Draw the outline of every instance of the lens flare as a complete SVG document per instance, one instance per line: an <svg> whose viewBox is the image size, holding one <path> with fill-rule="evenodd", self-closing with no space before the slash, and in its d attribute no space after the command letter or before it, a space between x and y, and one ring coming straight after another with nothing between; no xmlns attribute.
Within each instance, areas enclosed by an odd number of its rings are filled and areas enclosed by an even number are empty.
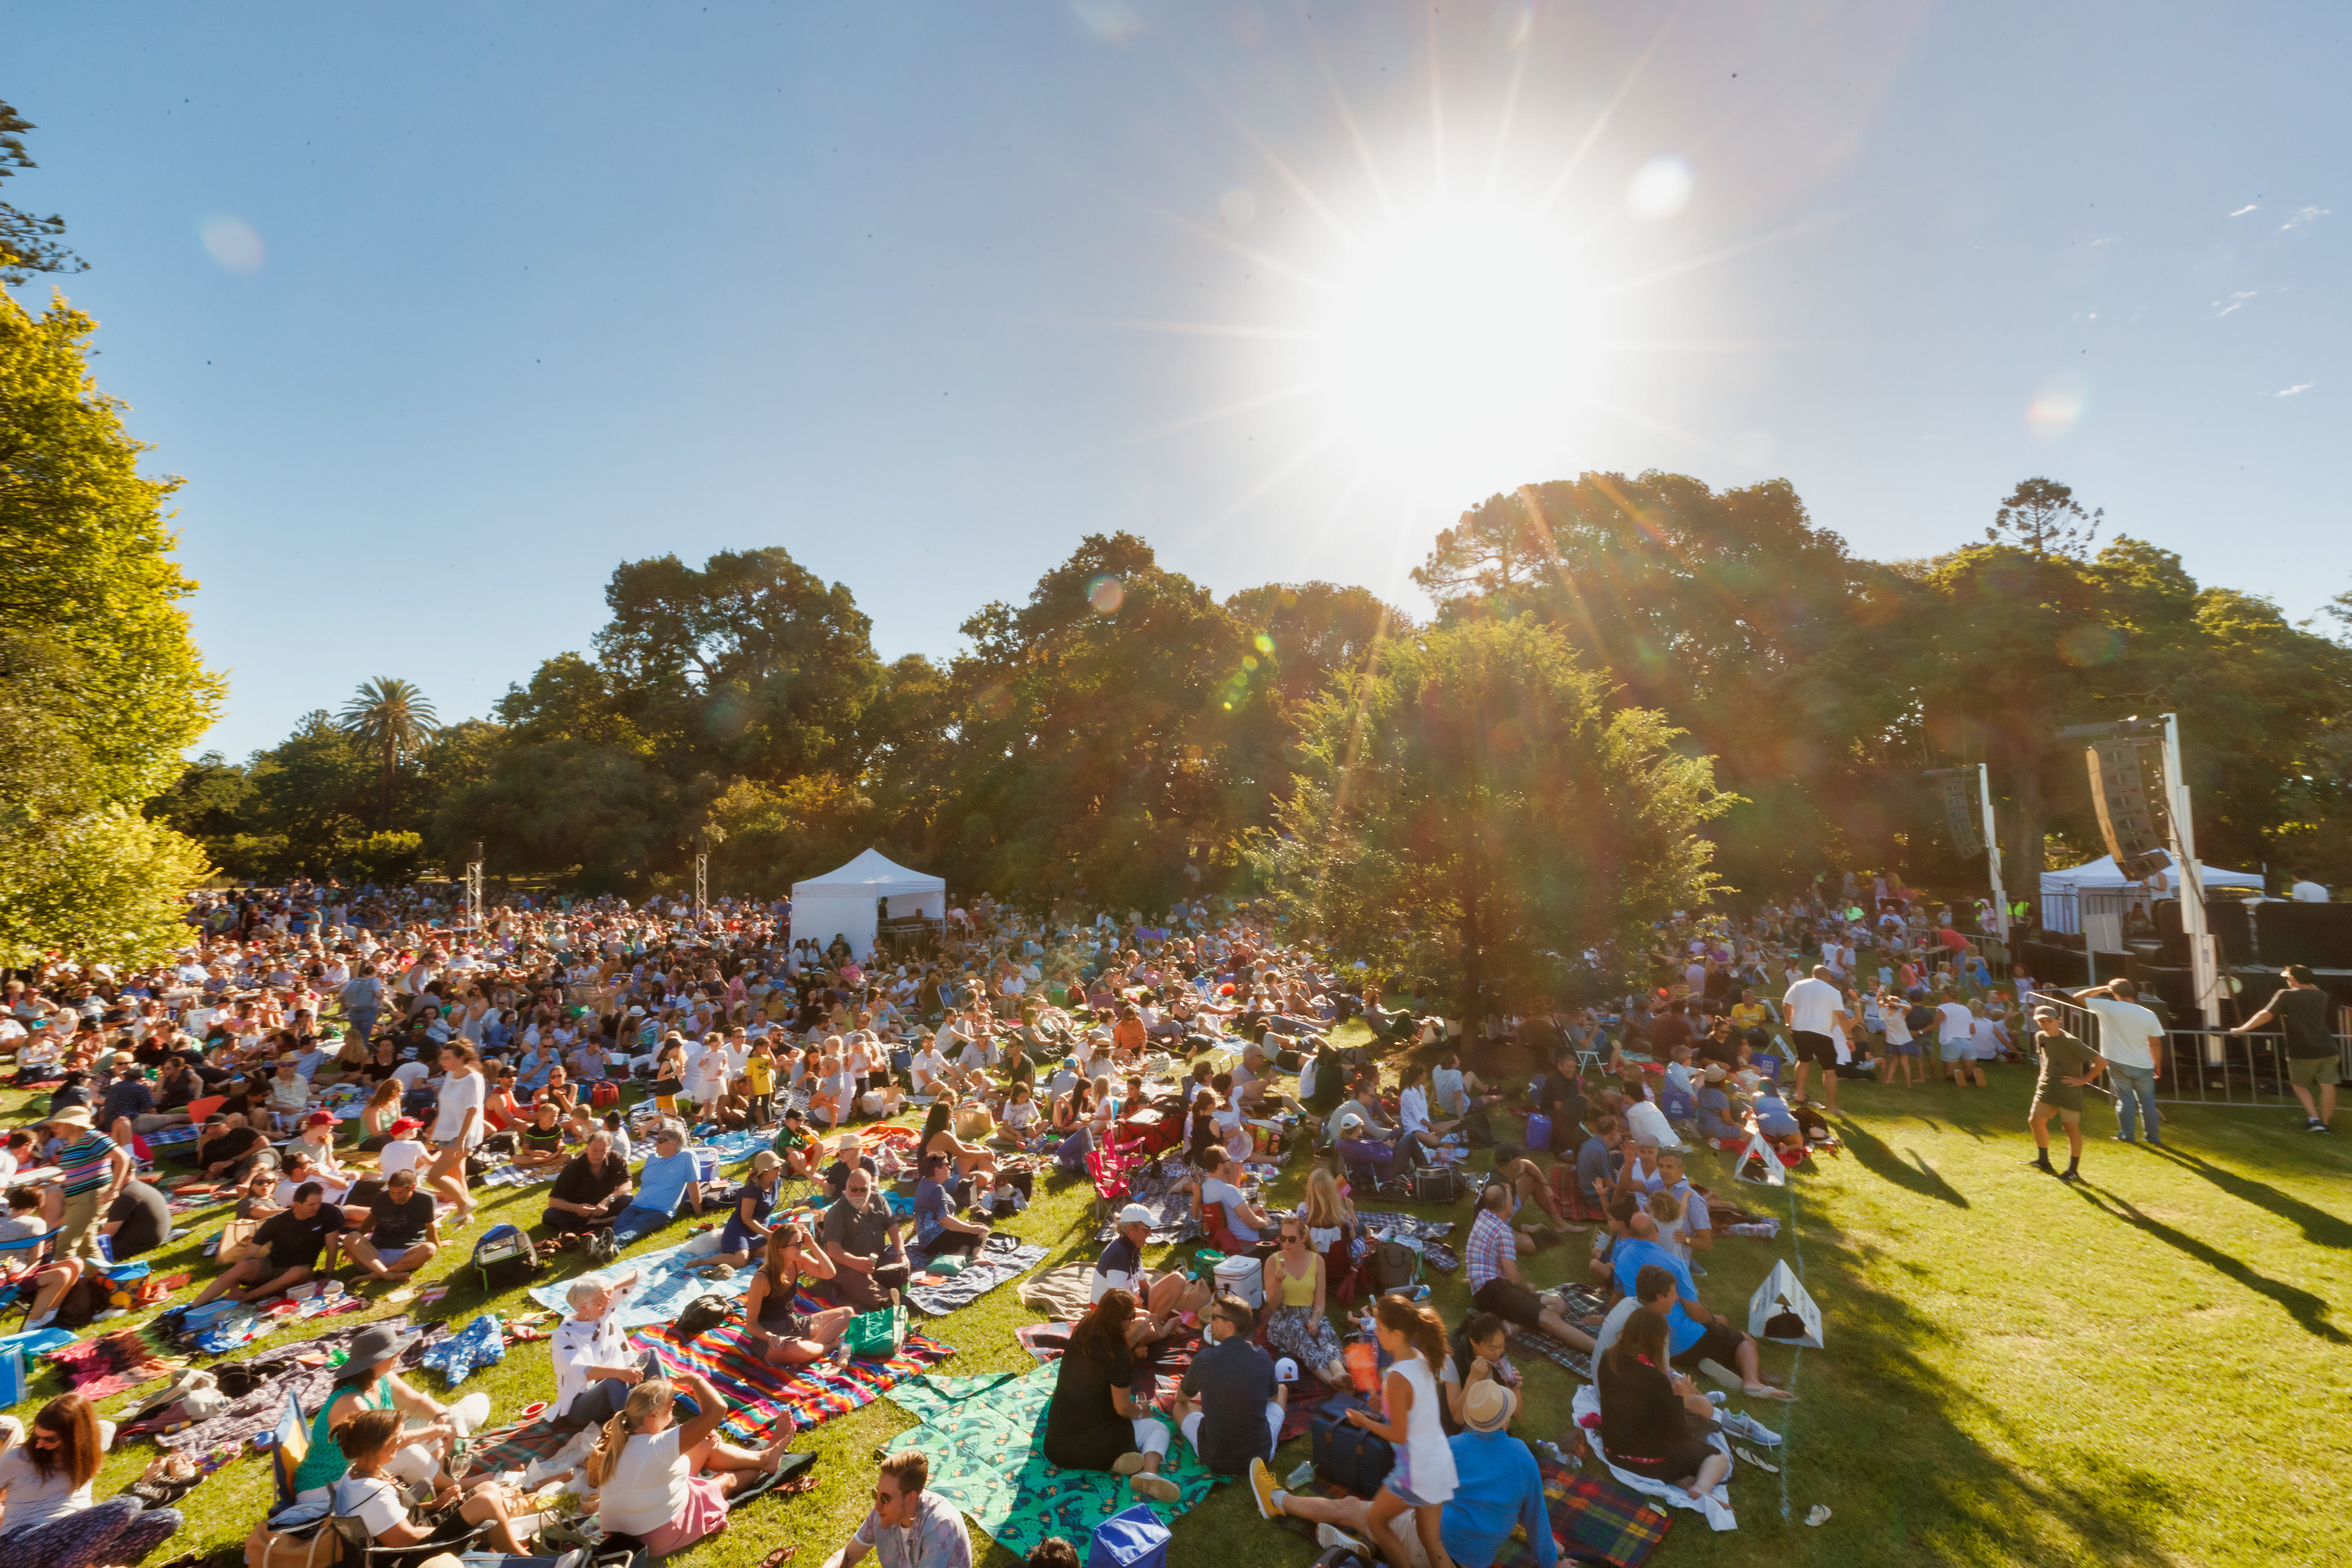
<svg viewBox="0 0 2352 1568"><path fill-rule="evenodd" d="M265 262L265 249L259 235L248 223L230 214L215 214L205 219L199 228L199 239L205 250L224 268L242 275L258 271Z"/></svg>
<svg viewBox="0 0 2352 1568"><path fill-rule="evenodd" d="M1089 604L1097 613L1107 616L1116 614L1123 604L1124 593L1122 581L1114 574L1101 574L1090 580L1086 590Z"/></svg>
<svg viewBox="0 0 2352 1568"><path fill-rule="evenodd" d="M2047 441L2064 436L2078 423L2087 405L2087 386L2084 378L2073 373L2059 373L2045 379L2036 390L2026 412L2025 422L2030 434Z"/></svg>

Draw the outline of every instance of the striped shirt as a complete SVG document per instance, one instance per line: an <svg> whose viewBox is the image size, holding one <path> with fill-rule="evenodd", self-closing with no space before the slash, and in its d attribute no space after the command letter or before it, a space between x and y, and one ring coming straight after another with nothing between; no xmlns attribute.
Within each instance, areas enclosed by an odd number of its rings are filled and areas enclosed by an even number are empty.
<svg viewBox="0 0 2352 1568"><path fill-rule="evenodd" d="M63 1193L69 1197L98 1190L111 1181L110 1157L119 1146L109 1137L93 1130L58 1149L55 1161L63 1173Z"/></svg>

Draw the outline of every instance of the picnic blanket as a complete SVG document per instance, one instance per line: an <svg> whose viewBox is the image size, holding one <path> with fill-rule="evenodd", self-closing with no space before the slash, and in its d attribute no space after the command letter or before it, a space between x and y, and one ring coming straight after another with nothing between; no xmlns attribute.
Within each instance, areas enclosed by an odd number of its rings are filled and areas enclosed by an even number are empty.
<svg viewBox="0 0 2352 1568"><path fill-rule="evenodd" d="M906 1288L906 1301L930 1317L938 1317L968 1305L996 1287L1024 1273L1044 1260L1049 1251L1045 1247L1021 1243L1012 1237L992 1235L985 1241L980 1253L959 1274L939 1277L937 1284L923 1284L924 1271L918 1268L916 1281Z"/></svg>
<svg viewBox="0 0 2352 1568"><path fill-rule="evenodd" d="M1563 1562L1601 1563L1614 1568L1640 1568L1671 1528L1672 1517L1608 1480L1590 1478L1538 1455L1553 1541ZM1532 1542L1517 1531L1507 1541L1494 1568L1535 1568L1538 1558ZM1336 1500L1356 1496L1344 1488L1318 1478L1313 1484L1315 1494ZM1296 1533L1313 1540L1317 1526L1286 1514L1276 1522Z"/></svg>
<svg viewBox="0 0 2352 1568"><path fill-rule="evenodd" d="M527 1168L509 1163L502 1164L475 1178L477 1182L486 1186L525 1187L555 1181L561 1173L562 1165L555 1163Z"/></svg>
<svg viewBox="0 0 2352 1568"><path fill-rule="evenodd" d="M1079 1263L1055 1266L1022 1283L1016 1293L1022 1303L1060 1322L1073 1322L1085 1316L1090 1307L1091 1278L1095 1268L1089 1264Z"/></svg>
<svg viewBox="0 0 2352 1568"><path fill-rule="evenodd" d="M1194 1173L1180 1161L1171 1159L1156 1176L1148 1165L1134 1172L1129 1178L1130 1192L1120 1206L1139 1205L1152 1215L1152 1226L1148 1240L1153 1244L1176 1244L1202 1234L1193 1216L1192 1197L1188 1194L1169 1191L1177 1181L1192 1178ZM1106 1222L1097 1232L1097 1240L1107 1244L1118 1235L1117 1225Z"/></svg>
<svg viewBox="0 0 2352 1568"><path fill-rule="evenodd" d="M1045 1459L1043 1449L1047 1407L1059 1372L1048 1364L1030 1371L978 1377L916 1376L891 1392L891 1398L922 1423L885 1444L885 1453L920 1450L929 1461L929 1489L953 1502L985 1533L1016 1558L1025 1556L1049 1536L1084 1542L1104 1519L1141 1503L1165 1521L1202 1502L1216 1482L1188 1445L1175 1440L1160 1473L1181 1489L1174 1504L1152 1503L1137 1496L1126 1479L1102 1472L1065 1469Z"/></svg>
<svg viewBox="0 0 2352 1568"><path fill-rule="evenodd" d="M1573 1395L1572 1411L1593 1451L1619 1484L1636 1493L1701 1512L1715 1531L1737 1530L1737 1519L1730 1503L1727 1479L1696 1500L1680 1486L1648 1478L1610 1464L1599 1438L1600 1402L1595 1384L1580 1384ZM1707 1441L1728 1460L1732 1458L1727 1441L1719 1431L1709 1434Z"/></svg>
<svg viewBox="0 0 2352 1568"><path fill-rule="evenodd" d="M327 1364L336 1351L344 1350L364 1325L356 1324L315 1334L299 1345L255 1358L256 1364L274 1369L264 1381L214 1416L173 1433L157 1435L157 1443L165 1449L190 1454L245 1447L258 1433L274 1430L290 1394L307 1415L314 1415L325 1400L337 1369ZM427 1349L448 1336L447 1324L436 1321L402 1354L403 1370L417 1367ZM386 1321L396 1330L408 1326L404 1316Z"/></svg>
<svg viewBox="0 0 2352 1568"><path fill-rule="evenodd" d="M952 1346L911 1331L898 1352L886 1360L827 1361L799 1367L772 1366L765 1361L761 1345L749 1340L738 1319L684 1342L675 1339L675 1325L640 1331L630 1337L634 1347L653 1352L667 1375L693 1370L710 1381L734 1411L720 1430L731 1442L756 1446L772 1424L787 1412L803 1429L864 1406L902 1381L916 1376L954 1353ZM823 1304L802 1298L803 1310L820 1310Z"/></svg>
<svg viewBox="0 0 2352 1568"><path fill-rule="evenodd" d="M1515 1329L1508 1338L1508 1347L1513 1352L1548 1360L1590 1383L1595 1377L1590 1355L1574 1350L1565 1343L1539 1331Z"/></svg>
<svg viewBox="0 0 2352 1568"><path fill-rule="evenodd" d="M635 1268L641 1274L640 1283L612 1309L622 1328L637 1329L674 1321L686 1305L703 1294L740 1299L759 1269L753 1261L709 1279L699 1273L718 1244L719 1233L714 1231L682 1244L634 1258L625 1258L604 1269L578 1277L607 1281ZM574 1280L568 1279L533 1287L528 1295L539 1305L560 1313L568 1310L567 1295Z"/></svg>
<svg viewBox="0 0 2352 1568"><path fill-rule="evenodd" d="M172 1373L185 1363L163 1358L139 1330L120 1330L95 1339L75 1342L49 1352L47 1359L64 1368L68 1388L92 1400L103 1399Z"/></svg>

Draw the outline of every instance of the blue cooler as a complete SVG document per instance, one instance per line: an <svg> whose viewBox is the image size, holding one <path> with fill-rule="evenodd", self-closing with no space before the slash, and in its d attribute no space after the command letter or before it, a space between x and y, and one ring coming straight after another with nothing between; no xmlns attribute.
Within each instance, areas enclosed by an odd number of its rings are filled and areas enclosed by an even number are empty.
<svg viewBox="0 0 2352 1568"><path fill-rule="evenodd" d="M1148 1504L1139 1504L1103 1521L1092 1533L1085 1568L1166 1568L1171 1531Z"/></svg>

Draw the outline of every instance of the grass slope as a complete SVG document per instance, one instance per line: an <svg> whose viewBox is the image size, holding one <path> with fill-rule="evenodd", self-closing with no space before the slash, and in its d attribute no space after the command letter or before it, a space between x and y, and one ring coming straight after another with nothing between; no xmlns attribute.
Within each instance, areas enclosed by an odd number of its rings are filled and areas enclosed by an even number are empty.
<svg viewBox="0 0 2352 1568"><path fill-rule="evenodd" d="M2067 1562L2120 1564L2321 1563L2352 1557L2351 1225L2343 1217L2347 1159L2343 1141L2310 1136L2285 1112L2183 1109L2167 1126L2170 1152L2112 1144L2095 1097L2085 1184L2072 1189L2024 1167L2027 1070L1996 1067L1990 1091L1844 1086L1848 1152L1806 1168L1789 1193L1738 1187L1743 1203L1783 1216L1777 1242L1726 1238L1705 1259L1706 1300L1744 1323L1746 1299L1778 1258L1797 1263L1826 1314L1826 1350L1765 1349L1767 1369L1791 1376L1801 1402L1749 1408L1789 1438L1778 1478L1740 1467L1732 1489L1742 1528L1718 1537L1684 1510L1654 1561L1676 1568L1737 1562L1997 1564ZM689 1568L745 1568L784 1542L821 1563L863 1516L877 1447L910 1423L887 1398L803 1436L824 1458L814 1492L753 1504L728 1533L687 1553ZM1259 1521L1244 1487L1223 1487L1177 1526L1178 1562L1245 1561L1264 1568L1310 1563L1307 1543ZM191 1496L174 1552L237 1543L268 1502L268 1468L247 1459L227 1468ZM1010 1331L1033 1317L1007 1286L928 1329L960 1350L944 1372L966 1375L1029 1365ZM1007 1230L1051 1247L1055 1262L1092 1258L1087 1187L1057 1184ZM503 1414L552 1391L546 1344L533 1342L470 1381ZM1567 1423L1572 1378L1540 1360L1528 1366L1522 1436L1555 1436ZM456 1279L451 1295L432 1309L458 1323L479 1310L528 1310L520 1290L487 1300ZM530 1223L544 1205L545 1187L489 1196L487 1218ZM1528 1261L1539 1284L1583 1268L1581 1237ZM136 1442L109 1460L100 1497L133 1479L154 1450ZM192 1241L153 1259L157 1271L208 1271ZM1452 1322L1467 1309L1460 1275L1436 1282L1435 1303ZM428 1281L459 1270L479 1223L426 1272ZM24 1413L62 1386L54 1369L38 1363ZM1729 1162L1703 1152L1694 1173L1721 1190ZM1274 1195L1295 1201L1306 1173L1295 1161ZM1820 1530L1801 1522L1816 1502L1835 1511ZM684 1220L634 1251L683 1240Z"/></svg>

